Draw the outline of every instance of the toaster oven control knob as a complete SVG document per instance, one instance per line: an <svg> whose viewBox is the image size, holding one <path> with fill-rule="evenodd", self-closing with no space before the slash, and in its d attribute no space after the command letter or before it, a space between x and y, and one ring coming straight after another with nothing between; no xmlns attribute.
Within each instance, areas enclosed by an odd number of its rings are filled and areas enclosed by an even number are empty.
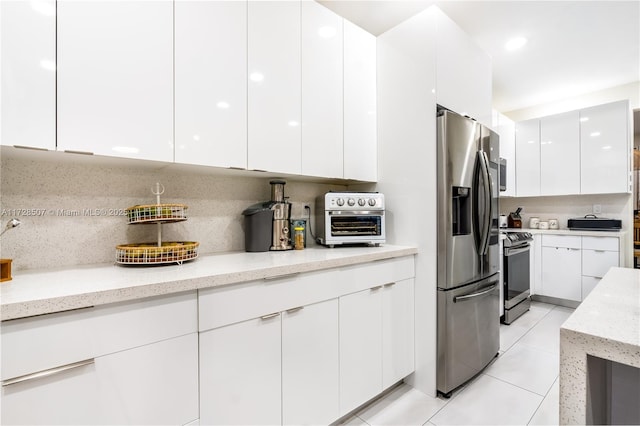
<svg viewBox="0 0 640 426"><path fill-rule="evenodd" d="M354 206L355 204L355 200L353 198L349 198L347 202L349 206Z"/></svg>
<svg viewBox="0 0 640 426"><path fill-rule="evenodd" d="M366 203L365 199L361 198L359 199L358 200L358 205L361 206L365 206L366 204Z"/></svg>
<svg viewBox="0 0 640 426"><path fill-rule="evenodd" d="M340 198L339 197L336 201L336 204L339 206L343 206L344 204L344 199Z"/></svg>
<svg viewBox="0 0 640 426"><path fill-rule="evenodd" d="M374 198L370 198L368 201L369 206L375 206L376 204L376 199Z"/></svg>

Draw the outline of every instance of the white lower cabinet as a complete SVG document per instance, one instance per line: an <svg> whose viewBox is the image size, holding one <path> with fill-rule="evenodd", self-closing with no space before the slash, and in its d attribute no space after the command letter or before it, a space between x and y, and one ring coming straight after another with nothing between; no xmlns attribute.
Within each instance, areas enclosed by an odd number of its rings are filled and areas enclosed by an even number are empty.
<svg viewBox="0 0 640 426"><path fill-rule="evenodd" d="M383 390L381 369L382 363L382 286L347 295L340 298L340 415L346 414L376 395Z"/></svg>
<svg viewBox="0 0 640 426"><path fill-rule="evenodd" d="M414 371L414 280L411 279L389 284L383 288L382 299L382 337L383 351L382 355L383 361L383 388L385 389L394 384Z"/></svg>
<svg viewBox="0 0 640 426"><path fill-rule="evenodd" d="M340 298L340 415L346 414L414 371L414 279L409 279L376 287L345 296Z"/></svg>
<svg viewBox="0 0 640 426"><path fill-rule="evenodd" d="M281 424L281 318L279 313L272 316L266 316L200 333L200 424Z"/></svg>
<svg viewBox="0 0 640 426"><path fill-rule="evenodd" d="M536 235L535 243L536 253L534 257L535 264L532 269L542 276L539 280L534 280L532 284L533 294L580 302L584 300L611 267L616 267L620 265L619 248L619 237L570 236L546 235ZM542 247L538 247L540 240ZM541 263L536 259L541 258ZM541 251L541 256L537 254Z"/></svg>
<svg viewBox="0 0 640 426"><path fill-rule="evenodd" d="M196 292L187 292L178 294L118 303L2 322L2 394L1 424L185 424L198 419L198 349Z"/></svg>
<svg viewBox="0 0 640 426"><path fill-rule="evenodd" d="M186 424L198 418L197 332L187 335L88 360L87 364L42 377L2 386L2 424Z"/></svg>
<svg viewBox="0 0 640 426"><path fill-rule="evenodd" d="M282 420L284 425L321 424L329 424L339 417L339 359L338 336L338 298L282 312Z"/></svg>
<svg viewBox="0 0 640 426"><path fill-rule="evenodd" d="M581 302L581 236L569 236L543 235L542 242L542 294L546 296Z"/></svg>

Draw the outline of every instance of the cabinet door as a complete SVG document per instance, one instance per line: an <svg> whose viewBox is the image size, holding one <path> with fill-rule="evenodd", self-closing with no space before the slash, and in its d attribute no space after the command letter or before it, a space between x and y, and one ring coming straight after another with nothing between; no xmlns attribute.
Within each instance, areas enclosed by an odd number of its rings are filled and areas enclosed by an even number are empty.
<svg viewBox="0 0 640 426"><path fill-rule="evenodd" d="M368 181L377 181L376 82L376 37L353 24L345 20L344 25L344 178Z"/></svg>
<svg viewBox="0 0 640 426"><path fill-rule="evenodd" d="M2 424L185 424L198 418L198 366L197 333L192 334L96 358L93 364L84 365L52 375L2 387Z"/></svg>
<svg viewBox="0 0 640 426"><path fill-rule="evenodd" d="M340 415L346 414L382 391L382 335L381 331L382 323L382 288L378 287L341 297L339 310L340 326Z"/></svg>
<svg viewBox="0 0 640 426"><path fill-rule="evenodd" d="M127 157L161 161L173 161L173 3L164 1L72 1L62 0L57 3L57 43L58 53L57 90L58 150L82 151L103 155Z"/></svg>
<svg viewBox="0 0 640 426"><path fill-rule="evenodd" d="M498 122L497 131L500 136L500 157L505 159L507 163L506 190L500 193L500 196L515 196L516 192L516 182L515 167L516 155L515 139L516 137L515 122L502 114L498 114Z"/></svg>
<svg viewBox="0 0 640 426"><path fill-rule="evenodd" d="M281 315L276 316L255 319L211 330L200 334L200 424L226 425L231 424L281 424Z"/></svg>
<svg viewBox="0 0 640 426"><path fill-rule="evenodd" d="M387 388L410 374L414 371L414 280L410 279L384 286L382 294L382 348L383 388Z"/></svg>
<svg viewBox="0 0 640 426"><path fill-rule="evenodd" d="M519 122L516 125L516 196L536 196L540 195L540 133L539 120L536 119Z"/></svg>
<svg viewBox="0 0 640 426"><path fill-rule="evenodd" d="M300 1L249 1L248 9L248 168L253 169L296 174L301 173L301 132L300 128L301 112L301 18Z"/></svg>
<svg viewBox="0 0 640 426"><path fill-rule="evenodd" d="M543 118L540 121L540 173L541 195L555 195L580 194L580 160L579 119L577 111L565 113Z"/></svg>
<svg viewBox="0 0 640 426"><path fill-rule="evenodd" d="M304 424L329 424L339 418L339 397L338 298L284 312L282 322L282 396L283 424L299 425Z"/></svg>
<svg viewBox="0 0 640 426"><path fill-rule="evenodd" d="M0 96L1 126L0 143L4 145L14 145L48 149L55 149L56 80L56 0L41 0L39 1L0 1Z"/></svg>
<svg viewBox="0 0 640 426"><path fill-rule="evenodd" d="M436 89L437 103L461 114L470 116L489 127L491 123L492 77L491 59L456 23L440 11L437 15L437 56L436 60L437 78L437 85Z"/></svg>
<svg viewBox="0 0 640 426"><path fill-rule="evenodd" d="M628 125L629 108L628 101L622 101L580 110L581 171L581 179L582 193L586 194L599 193L620 193L629 192L629 144Z"/></svg>
<svg viewBox="0 0 640 426"><path fill-rule="evenodd" d="M619 266L619 253L616 251L592 250L582 250L582 275L601 278L607 273L610 268Z"/></svg>
<svg viewBox="0 0 640 426"><path fill-rule="evenodd" d="M581 301L581 249L558 247L542 247L542 295L575 301Z"/></svg>
<svg viewBox="0 0 640 426"><path fill-rule="evenodd" d="M343 178L343 19L332 11L314 1L304 0L302 4L302 152L302 175Z"/></svg>
<svg viewBox="0 0 640 426"><path fill-rule="evenodd" d="M175 3L175 127L176 139L175 162L226 167L246 168L247 164L247 1L180 1Z"/></svg>

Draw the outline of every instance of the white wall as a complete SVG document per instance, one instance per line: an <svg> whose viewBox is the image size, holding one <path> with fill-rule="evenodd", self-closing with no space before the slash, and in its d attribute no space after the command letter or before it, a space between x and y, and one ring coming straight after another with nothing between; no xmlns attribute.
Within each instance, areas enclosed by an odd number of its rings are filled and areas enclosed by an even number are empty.
<svg viewBox="0 0 640 426"><path fill-rule="evenodd" d="M1 158L0 208L3 212L1 226L5 226L6 221L15 216L22 220L22 225L5 233L2 237L0 256L13 259L12 267L14 271L110 262L114 261L116 244L151 242L155 240L156 230L155 225L128 225L125 216L111 215L93 217L83 214L83 209L122 209L139 204L154 204L156 199L149 190L158 181L166 187L160 202L186 204L188 221L163 225L163 241L199 241L199 254L244 250L243 210L252 204L270 199L270 178L247 177L233 170L222 176L202 173L204 169L170 166L152 162L124 162L120 165L113 159L104 163L67 154L50 152L41 154L40 159L16 158L5 155ZM331 190L344 190L345 186L292 181L286 178L285 196L290 197L293 218L306 218L303 207L306 203L314 209L315 197ZM12 209L44 209L44 216L29 216ZM59 211L78 212L78 216L67 216ZM313 243L308 237L308 245Z"/></svg>
<svg viewBox="0 0 640 426"><path fill-rule="evenodd" d="M435 396L436 388L436 247L436 131L435 56L435 39L431 17L427 10L378 37L378 129L379 163L377 191L384 192L388 208L386 222L389 243L416 245L419 251L416 257L415 306L415 363L416 371L410 381L413 386L427 394Z"/></svg>
<svg viewBox="0 0 640 426"><path fill-rule="evenodd" d="M618 86L604 90L566 99L562 101L539 105L534 106L518 110L508 111L500 111L514 121L519 121L551 115L580 109L611 102L628 99L630 103L630 109L640 108L640 82L635 82L626 85Z"/></svg>

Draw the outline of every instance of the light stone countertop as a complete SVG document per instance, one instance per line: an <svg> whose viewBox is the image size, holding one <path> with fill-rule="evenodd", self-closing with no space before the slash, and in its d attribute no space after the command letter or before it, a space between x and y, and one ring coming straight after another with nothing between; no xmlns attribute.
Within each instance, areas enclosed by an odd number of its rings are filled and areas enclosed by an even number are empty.
<svg viewBox="0 0 640 426"><path fill-rule="evenodd" d="M587 354L635 367L640 369L640 270L627 268L611 268L606 275L561 327L560 332L560 424L586 424L587 390Z"/></svg>
<svg viewBox="0 0 640 426"><path fill-rule="evenodd" d="M417 247L384 245L379 247L337 247L332 249L321 247L281 252L248 253L239 252L205 255L181 265L153 266L123 266L112 264L91 265L72 268L15 272L12 281L1 283L0 288L0 320L7 320L92 306L191 290L232 284L278 276L346 266L417 254Z"/></svg>
<svg viewBox="0 0 640 426"><path fill-rule="evenodd" d="M501 231L512 232L529 232L533 234L554 235L588 236L603 237L616 237L620 238L625 237L626 231L600 231L578 230L563 229L551 230L553 229L546 230L527 228L501 228Z"/></svg>

